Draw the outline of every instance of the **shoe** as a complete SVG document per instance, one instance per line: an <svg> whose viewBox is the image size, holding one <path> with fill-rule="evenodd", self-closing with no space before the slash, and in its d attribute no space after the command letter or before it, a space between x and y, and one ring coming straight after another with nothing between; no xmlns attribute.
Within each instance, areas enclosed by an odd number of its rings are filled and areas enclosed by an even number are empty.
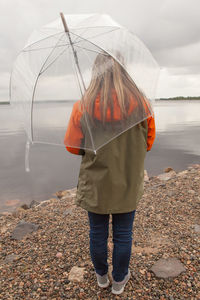
<svg viewBox="0 0 200 300"><path fill-rule="evenodd" d="M117 282L113 279L112 284L112 293L116 295L117 295L121 294L124 290L126 284L130 278L131 276L130 270L128 270L128 274L125 277L123 281Z"/></svg>
<svg viewBox="0 0 200 300"><path fill-rule="evenodd" d="M107 288L109 286L110 282L108 278L108 273L102 276L96 273L97 281L99 287L103 288Z"/></svg>

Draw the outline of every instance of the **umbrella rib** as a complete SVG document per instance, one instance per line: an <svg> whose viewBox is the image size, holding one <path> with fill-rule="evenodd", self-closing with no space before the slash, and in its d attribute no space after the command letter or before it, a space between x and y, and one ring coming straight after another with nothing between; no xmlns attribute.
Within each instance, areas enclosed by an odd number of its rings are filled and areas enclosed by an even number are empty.
<svg viewBox="0 0 200 300"><path fill-rule="evenodd" d="M95 38L102 35L106 34L119 29L120 28L116 28L111 30L110 31L99 34L92 36L88 37L91 38ZM51 47L44 47L42 48L37 49L25 50L23 48L22 52L26 52L35 51L42 50L50 48L53 48ZM65 44L57 46L57 47L61 47L71 45L70 42L69 44ZM78 37L82 39L83 39L82 37L72 32L69 32L72 34L77 36L75 37ZM82 40L80 40L76 42L73 42L73 44L77 44L82 42ZM34 44L44 40L45 39L38 41L34 43ZM28 45L26 48L29 47ZM90 42L89 39L88 42ZM32 43L31 46L33 45ZM93 28L92 26L91 28Z"/></svg>
<svg viewBox="0 0 200 300"><path fill-rule="evenodd" d="M37 51L47 49L55 47L54 48L56 47L54 46L52 47L44 47L36 49L26 50L23 49L21 52L26 52ZM57 48L66 46L70 46L70 43L67 44L59 45L58 44ZM75 42L72 43L76 44L80 42L81 41L77 41L77 43L75 39ZM39 42L42 41L41 39ZM77 36L76 39L78 38ZM38 43L37 41L36 43Z"/></svg>
<svg viewBox="0 0 200 300"><path fill-rule="evenodd" d="M31 136L33 142L33 102L35 94L36 87L40 74L40 72L39 72L35 81L34 85L32 98L31 103ZM40 70L41 71L48 59L51 55L55 48L56 47L54 47L47 57L42 66ZM63 32L63 34L57 42L58 43L64 34Z"/></svg>
<svg viewBox="0 0 200 300"><path fill-rule="evenodd" d="M109 31L94 35L89 37L90 38L95 38L99 36L104 35L111 32L118 30L120 28L117 28L113 29ZM87 42L91 42L85 38L81 37L83 36L77 35L76 33L70 32L74 35L75 35L80 38L89 41ZM82 42L81 40L80 42Z"/></svg>
<svg viewBox="0 0 200 300"><path fill-rule="evenodd" d="M104 35L109 33L120 29L121 28L116 28L114 29L113 29L109 31L94 35L95 36L88 37L90 38L94 38L99 36ZM91 41L87 40L87 38L85 38L73 32L71 32L72 34L76 36L89 42Z"/></svg>
<svg viewBox="0 0 200 300"><path fill-rule="evenodd" d="M37 44L37 43L46 39L50 39L48 38L53 37L62 33L64 32L62 31L60 32L59 32L55 34L49 36L37 41L32 43L32 44L29 45L24 47L21 52L26 51L25 49L35 44Z"/></svg>
<svg viewBox="0 0 200 300"><path fill-rule="evenodd" d="M89 38L95 38L99 36L104 35L113 31L115 31L119 29L120 28L115 28L117 29L113 29L107 32L102 33L91 36ZM88 42L93 43L89 41L91 40L88 40L88 38L85 38L73 32L69 32L76 36L82 39L78 42L77 43L83 42L81 41L84 40ZM94 45L97 47L99 46Z"/></svg>
<svg viewBox="0 0 200 300"><path fill-rule="evenodd" d="M85 41L89 42L90 43L96 47L107 53L107 54L115 58L118 63L124 68L124 67L120 61L115 57L112 55L114 54L111 54L107 49L106 51L103 47L99 47L101 46L95 44L95 43L80 36L74 33L72 33L76 36L78 36ZM113 29L111 32L114 31ZM117 30L119 30L118 28Z"/></svg>
<svg viewBox="0 0 200 300"><path fill-rule="evenodd" d="M112 27L113 28L120 29L124 27L116 26L89 26L87 27L78 27L74 28L77 30L81 29L85 28L84 29L99 28L107 28Z"/></svg>
<svg viewBox="0 0 200 300"><path fill-rule="evenodd" d="M121 62L112 54L107 50L106 50L103 48L88 40L82 37L81 36L82 39L92 44L96 47L100 49L105 52L112 57L120 64L122 68L126 71L126 70ZM75 34L73 34L77 36L79 35ZM118 30L121 28L116 29Z"/></svg>
<svg viewBox="0 0 200 300"><path fill-rule="evenodd" d="M96 45L90 41L81 37L82 36L77 35L73 33L71 34L76 35L76 37L78 37L89 43L90 43L95 46L95 47L100 49L104 51L104 52L108 52L106 51L97 45ZM51 64L49 64L43 72L40 73L42 73L47 70L47 68L51 66L53 62L54 63L62 54L63 56L63 53L69 48L65 49L64 49L62 53L61 53L53 60ZM108 32L111 32L119 29L117 28L118 29L114 29L110 31ZM93 38L98 36L100 35L96 35L91 38ZM80 41L75 44L77 44L83 41ZM82 48L79 46L75 45L75 47L79 47ZM65 44L68 46L71 44ZM108 54L110 55L109 52ZM119 63L121 64L120 61ZM121 66L123 67L122 64ZM104 32L103 34L105 34ZM90 51L92 51L91 49ZM99 53L98 51L97 53Z"/></svg>
<svg viewBox="0 0 200 300"><path fill-rule="evenodd" d="M69 47L65 49L56 57L55 58L51 63L48 64L50 65L46 65L48 66L44 69L42 70L44 71L40 71L40 75L46 71L62 54L63 56L63 54ZM69 44L68 46L70 46Z"/></svg>
<svg viewBox="0 0 200 300"><path fill-rule="evenodd" d="M41 72L39 73L41 74L49 68L61 55L63 55L64 52L68 50L66 49L69 49L70 44L66 44L66 46L69 46L63 50L49 65ZM56 47L60 47L58 46L54 46L54 48ZM63 45L62 46L63 48Z"/></svg>
<svg viewBox="0 0 200 300"><path fill-rule="evenodd" d="M84 49L85 50L99 54L100 52L90 49L80 46L75 45L75 47L79 48L83 50ZM102 55L106 55L104 54L102 53Z"/></svg>

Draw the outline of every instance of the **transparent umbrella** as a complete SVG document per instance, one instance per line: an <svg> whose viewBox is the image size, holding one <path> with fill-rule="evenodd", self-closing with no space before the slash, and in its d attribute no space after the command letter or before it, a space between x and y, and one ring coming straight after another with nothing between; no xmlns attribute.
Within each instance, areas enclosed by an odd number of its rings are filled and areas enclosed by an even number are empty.
<svg viewBox="0 0 200 300"><path fill-rule="evenodd" d="M24 129L27 133L26 156L26 171L29 171L28 158L29 143L43 143L83 149L94 152L133 126L153 115L152 101L154 100L159 72L159 66L143 42L134 34L113 20L110 16L98 14L66 15L61 14L61 18L33 32L22 50L17 57L12 70L10 84L10 101L13 107L20 110ZM81 133L81 139L76 138L76 125ZM76 114L70 114L76 110Z"/></svg>

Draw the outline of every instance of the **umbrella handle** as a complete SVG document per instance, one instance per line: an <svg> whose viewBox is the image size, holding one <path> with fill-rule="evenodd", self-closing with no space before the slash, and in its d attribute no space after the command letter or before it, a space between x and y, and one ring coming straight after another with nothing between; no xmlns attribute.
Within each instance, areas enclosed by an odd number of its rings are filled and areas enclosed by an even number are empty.
<svg viewBox="0 0 200 300"><path fill-rule="evenodd" d="M60 14L63 24L65 31L65 32L69 32L69 30L64 16L62 12L60 12Z"/></svg>
<svg viewBox="0 0 200 300"><path fill-rule="evenodd" d="M25 150L25 170L26 172L30 172L29 158L30 148L30 144L29 140L27 140Z"/></svg>

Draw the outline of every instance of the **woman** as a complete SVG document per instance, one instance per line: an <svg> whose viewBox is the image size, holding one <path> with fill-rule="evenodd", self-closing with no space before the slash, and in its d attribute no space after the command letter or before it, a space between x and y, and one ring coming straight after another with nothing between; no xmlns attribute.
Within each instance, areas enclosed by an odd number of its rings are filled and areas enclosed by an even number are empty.
<svg viewBox="0 0 200 300"><path fill-rule="evenodd" d="M146 153L152 147L155 137L155 122L152 116L146 117L149 113L148 102L124 69L115 59L108 55L98 54L94 63L91 82L81 101L75 102L66 134L64 142L68 151L74 154L83 155L81 164L77 189L76 204L88 211L90 230L90 254L95 269L98 285L103 288L108 287L107 241L109 232L109 215L112 213L113 245L114 243L112 261L113 266L112 277L112 293L121 294L130 277L129 263L131 254L132 240L132 230L135 213L138 203L143 193L144 161ZM137 119L143 121L122 133L99 149L96 154L88 150L84 150L91 142L91 133L87 129L89 121L95 145L98 145L102 130L107 130L109 136L116 124L128 128L128 124L134 120L137 124ZM72 148L66 145L75 145ZM83 117L87 114L87 120Z"/></svg>

